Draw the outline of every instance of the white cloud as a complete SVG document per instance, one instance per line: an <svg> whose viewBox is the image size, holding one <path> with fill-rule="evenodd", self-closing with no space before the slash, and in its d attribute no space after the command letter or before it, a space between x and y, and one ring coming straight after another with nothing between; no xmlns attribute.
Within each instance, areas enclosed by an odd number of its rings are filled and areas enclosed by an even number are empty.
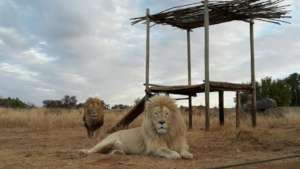
<svg viewBox="0 0 300 169"><path fill-rule="evenodd" d="M26 41L15 28L12 28L2 27L0 21L0 42L1 40L0 47L0 57L9 57L15 56L15 55L24 49L28 47L28 45ZM10 56L5 56L8 55Z"/></svg>
<svg viewBox="0 0 300 169"><path fill-rule="evenodd" d="M0 72L4 74L4 75L13 76L11 77L17 78L21 80L30 81L36 81L36 77L40 74L39 73L31 71L25 68L22 68L21 66L9 64L10 63L0 63Z"/></svg>
<svg viewBox="0 0 300 169"><path fill-rule="evenodd" d="M36 48L30 48L30 49L21 53L18 57L23 60L26 61L27 61L34 64L45 64L55 60L55 58L47 56L47 54L40 51L42 49Z"/></svg>
<svg viewBox="0 0 300 169"><path fill-rule="evenodd" d="M51 89L39 87L35 89L41 92L48 93L52 93L57 92L53 89Z"/></svg>
<svg viewBox="0 0 300 169"><path fill-rule="evenodd" d="M44 46L48 46L48 43L46 41L42 41L38 43L40 44L38 45Z"/></svg>
<svg viewBox="0 0 300 169"><path fill-rule="evenodd" d="M88 84L87 80L86 78L81 76L82 75L77 74L67 73L61 73L62 78L67 82L71 84Z"/></svg>

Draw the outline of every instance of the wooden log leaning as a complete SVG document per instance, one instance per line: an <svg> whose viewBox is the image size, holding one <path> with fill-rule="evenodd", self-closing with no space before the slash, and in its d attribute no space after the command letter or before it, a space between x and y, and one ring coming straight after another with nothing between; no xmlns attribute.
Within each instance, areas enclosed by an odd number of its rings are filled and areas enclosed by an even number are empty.
<svg viewBox="0 0 300 169"><path fill-rule="evenodd" d="M140 102L133 107L120 121L109 130L106 132L111 133L121 129L128 127L131 122L135 119L144 111L146 99L150 97L150 96L147 95L143 97Z"/></svg>

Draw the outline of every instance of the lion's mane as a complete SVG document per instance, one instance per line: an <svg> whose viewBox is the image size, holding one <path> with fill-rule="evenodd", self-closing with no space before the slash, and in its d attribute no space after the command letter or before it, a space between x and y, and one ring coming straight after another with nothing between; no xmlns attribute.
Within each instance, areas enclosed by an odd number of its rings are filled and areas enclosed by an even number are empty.
<svg viewBox="0 0 300 169"><path fill-rule="evenodd" d="M145 139L149 139L155 143L153 144L160 144L155 146L163 146L166 142L166 146L177 151L183 147L188 149L188 146L186 142L186 126L182 117L181 113L177 107L174 100L169 98L168 96L155 96L157 97L150 98L146 105L144 113L145 113L142 128L145 132L144 135ZM151 122L151 118L152 118L151 114L152 110L156 107L167 107L171 112L168 119L168 124L169 126L166 134L162 136L158 135L158 134L155 130L153 125Z"/></svg>

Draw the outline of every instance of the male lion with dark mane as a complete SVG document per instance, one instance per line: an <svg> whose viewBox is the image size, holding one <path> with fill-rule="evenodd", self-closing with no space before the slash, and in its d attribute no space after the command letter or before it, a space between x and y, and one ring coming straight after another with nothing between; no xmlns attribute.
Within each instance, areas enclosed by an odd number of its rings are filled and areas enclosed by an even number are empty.
<svg viewBox="0 0 300 169"><path fill-rule="evenodd" d="M88 154L100 152L101 153L109 153L120 152L126 154L138 154L149 155L171 159L181 159L179 158L190 159L194 156L189 152L189 148L186 139L186 127L183 118L174 101L170 98L166 96L156 96L147 100L144 115L144 121L140 127L124 130L118 131L108 136L99 143L90 149L79 150L83 153Z"/></svg>
<svg viewBox="0 0 300 169"><path fill-rule="evenodd" d="M100 99L96 98L88 98L86 102L84 104L84 113L83 118L84 126L86 127L87 133L89 138L94 137L97 129L98 129L103 125L104 121L104 107L103 103Z"/></svg>

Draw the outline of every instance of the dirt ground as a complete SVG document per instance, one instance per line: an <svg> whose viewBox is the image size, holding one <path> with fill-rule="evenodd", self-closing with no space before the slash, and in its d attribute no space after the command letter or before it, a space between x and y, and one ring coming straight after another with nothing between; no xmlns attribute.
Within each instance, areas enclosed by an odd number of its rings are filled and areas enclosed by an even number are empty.
<svg viewBox="0 0 300 169"><path fill-rule="evenodd" d="M95 154L87 156L83 156L78 153L79 149L91 147L106 136L106 130L110 128L122 115L117 113L108 113L105 117L105 126L101 128L97 138L89 139L86 136L86 132L82 124L82 115L78 112L65 113L49 115L48 110L30 110L29 112L3 109L0 112L0 169L141 169L207 169L216 167L260 160L264 160L293 155L300 155L300 114L298 109L285 118L273 118L258 116L258 127L254 129L249 125L250 119L242 119L242 125L240 129L235 129L234 116L227 115L225 121L225 127L219 127L217 115L211 119L211 128L209 132L204 131L203 127L203 116L194 116L194 129L189 131L187 136L191 151L194 155L194 159L190 160L169 160L147 156L127 155L111 155ZM300 169L300 157L291 159L276 161L268 163L237 167L237 169ZM136 126L140 124L142 120L140 117L132 126Z"/></svg>
<svg viewBox="0 0 300 169"><path fill-rule="evenodd" d="M167 160L153 157L130 155L108 155L96 154L85 157L81 156L76 150L92 146L100 139L104 136L103 132L98 139L87 139L83 127L79 127L60 130L42 131L33 131L25 128L4 129L0 129L0 169L17 169L21 168L36 169L55 169L59 168L66 169L97 169L101 168L106 169L136 169L140 168L153 169L164 168L177 169L182 168L186 169L199 168L207 168L233 164L256 160L262 160L296 154L300 154L300 123L299 126L287 126L265 130L261 129L251 130L241 130L225 131L221 129L215 129L215 131L206 132L200 129L196 129L189 131L188 135L190 145L195 158L192 160ZM244 167L239 168L280 169L299 169L300 165L300 158L296 159L279 161L270 163Z"/></svg>

